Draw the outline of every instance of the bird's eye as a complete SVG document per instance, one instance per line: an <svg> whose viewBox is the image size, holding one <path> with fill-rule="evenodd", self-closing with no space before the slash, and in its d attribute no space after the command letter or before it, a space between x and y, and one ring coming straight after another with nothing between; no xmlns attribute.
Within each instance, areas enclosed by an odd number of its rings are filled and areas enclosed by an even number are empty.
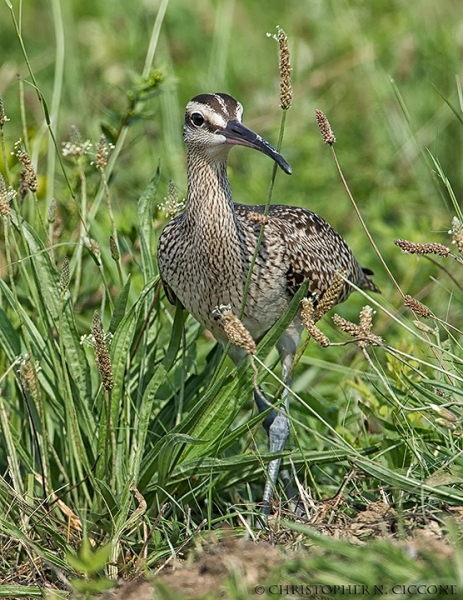
<svg viewBox="0 0 463 600"><path fill-rule="evenodd" d="M193 113L191 116L191 120L194 125L196 126L200 126L204 124L204 117L199 113Z"/></svg>

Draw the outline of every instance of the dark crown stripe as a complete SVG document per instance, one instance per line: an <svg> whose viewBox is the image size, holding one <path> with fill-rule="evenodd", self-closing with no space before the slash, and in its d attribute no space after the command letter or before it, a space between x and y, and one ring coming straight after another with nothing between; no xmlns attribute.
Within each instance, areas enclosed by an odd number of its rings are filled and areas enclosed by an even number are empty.
<svg viewBox="0 0 463 600"><path fill-rule="evenodd" d="M195 96L191 101L203 104L211 108L218 113L224 113L224 103L229 114L233 114L236 112L237 102L234 98L229 95L225 93L217 93L213 94L203 94Z"/></svg>

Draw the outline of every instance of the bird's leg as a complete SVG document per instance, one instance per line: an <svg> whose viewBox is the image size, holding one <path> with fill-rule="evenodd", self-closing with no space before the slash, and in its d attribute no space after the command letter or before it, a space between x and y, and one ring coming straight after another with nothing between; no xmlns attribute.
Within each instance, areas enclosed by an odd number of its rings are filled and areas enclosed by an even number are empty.
<svg viewBox="0 0 463 600"><path fill-rule="evenodd" d="M282 406L278 412L274 408L264 420L263 425L269 437L269 446L270 452L280 452L284 449L289 433L290 428L289 413L289 393L290 379L289 375L294 358L295 357L287 354L282 359L282 377L287 387L283 390L282 397ZM262 513L266 523L274 488L278 478L281 462L281 457L270 461L268 467L268 471L264 491L262 505ZM254 393L256 404L260 413L269 408L270 404L260 389ZM281 474L287 488L290 480L289 474L286 470ZM293 486L289 486L289 490Z"/></svg>

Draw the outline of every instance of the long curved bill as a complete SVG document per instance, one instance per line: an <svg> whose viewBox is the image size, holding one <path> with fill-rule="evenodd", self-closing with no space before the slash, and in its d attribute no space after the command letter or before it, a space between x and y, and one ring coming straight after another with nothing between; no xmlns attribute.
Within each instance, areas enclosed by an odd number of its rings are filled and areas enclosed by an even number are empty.
<svg viewBox="0 0 463 600"><path fill-rule="evenodd" d="M246 146L257 150L265 154L274 160L285 173L292 174L292 169L280 153L263 138L236 120L232 120L227 123L226 128L220 130L220 132L226 139L228 144Z"/></svg>

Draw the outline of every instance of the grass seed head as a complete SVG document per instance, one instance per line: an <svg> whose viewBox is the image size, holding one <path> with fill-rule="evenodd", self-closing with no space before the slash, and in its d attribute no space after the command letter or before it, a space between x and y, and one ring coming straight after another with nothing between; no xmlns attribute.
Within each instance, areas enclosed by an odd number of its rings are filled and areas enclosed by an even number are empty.
<svg viewBox="0 0 463 600"><path fill-rule="evenodd" d="M429 308L411 296L409 295L405 295L404 300L404 305L411 309L415 313L420 316L424 318L428 318L431 316L431 312Z"/></svg>
<svg viewBox="0 0 463 600"><path fill-rule="evenodd" d="M93 254L98 258L99 258L101 253L100 251L100 247L97 241L92 238L87 237L89 236L85 236L81 239L85 247Z"/></svg>
<svg viewBox="0 0 463 600"><path fill-rule="evenodd" d="M456 245L460 254L463 254L463 225L457 217L453 217L452 222L452 228L449 232L452 236L452 244Z"/></svg>
<svg viewBox="0 0 463 600"><path fill-rule="evenodd" d="M337 314L333 314L333 321L336 325L338 327L344 332L349 334L354 337L358 337L360 333L359 326L351 322Z"/></svg>
<svg viewBox="0 0 463 600"><path fill-rule="evenodd" d="M330 342L326 335L315 325L314 316L316 310L311 299L309 298L303 298L301 301L302 308L301 311L301 319L309 334L313 338L316 343L322 347L328 347L330 344Z"/></svg>
<svg viewBox="0 0 463 600"><path fill-rule="evenodd" d="M57 202L55 198L52 198L49 205L47 213L47 220L50 225L54 224L56 220L57 214Z"/></svg>
<svg viewBox="0 0 463 600"><path fill-rule="evenodd" d="M114 148L113 144L107 142L106 135L102 134L99 139L96 145L96 149L95 160L93 164L99 169L104 169L107 164L109 155Z"/></svg>
<svg viewBox="0 0 463 600"><path fill-rule="evenodd" d="M284 30L279 27L278 28L277 40L279 45L279 61L280 83L280 106L283 110L287 110L291 107L293 95L291 76L292 68L290 64L290 54L287 35Z"/></svg>
<svg viewBox="0 0 463 600"><path fill-rule="evenodd" d="M1 96L0 98L0 129L3 129L4 124L9 121L9 120L5 113L4 106Z"/></svg>
<svg viewBox="0 0 463 600"><path fill-rule="evenodd" d="M213 311L213 317L220 322L230 342L238 347L243 348L247 354L253 355L256 351L256 345L250 333L236 315L232 311L230 305L219 305Z"/></svg>
<svg viewBox="0 0 463 600"><path fill-rule="evenodd" d="M261 213L253 211L248 212L248 218L253 221L261 225L264 225L268 223L268 217Z"/></svg>
<svg viewBox="0 0 463 600"><path fill-rule="evenodd" d="M112 234L109 238L109 242L111 254L112 257L115 262L118 262L120 258L120 254L118 246L116 241Z"/></svg>
<svg viewBox="0 0 463 600"><path fill-rule="evenodd" d="M63 293L64 292L69 289L70 279L70 269L69 260L67 256L64 256L63 262L60 279L60 287Z"/></svg>
<svg viewBox="0 0 463 600"><path fill-rule="evenodd" d="M83 141L82 135L78 128L73 124L70 129L69 136L69 141L62 143L62 152L63 156L72 156L77 158L89 153L92 147L92 143L88 140Z"/></svg>
<svg viewBox="0 0 463 600"><path fill-rule="evenodd" d="M110 355L105 342L105 338L99 313L95 311L92 324L92 331L94 339L94 348L96 363L105 391L110 392L114 386L114 382L113 373Z"/></svg>
<svg viewBox="0 0 463 600"><path fill-rule="evenodd" d="M415 254L419 255L434 254L444 257L448 257L451 253L449 248L441 244L437 243L417 243L402 239L398 239L394 241L394 244L401 248L402 252L409 254Z"/></svg>
<svg viewBox="0 0 463 600"><path fill-rule="evenodd" d="M458 417L452 412L446 408L445 407L434 404L430 404L429 407L431 409L440 417L445 420L450 422L454 422L458 421Z"/></svg>
<svg viewBox="0 0 463 600"><path fill-rule="evenodd" d="M30 393L32 397L37 397L38 387L37 370L39 370L39 366L37 362L35 365L35 368L29 355L26 355L24 359L21 362L19 370L19 374L23 388Z"/></svg>
<svg viewBox="0 0 463 600"><path fill-rule="evenodd" d="M351 322L337 314L333 315L333 321L340 329L353 337L357 343L358 346L363 349L370 345L380 346L383 345L383 341L381 337L371 332L372 319L374 312L372 308L368 305L362 308L359 318L359 326Z"/></svg>
<svg viewBox="0 0 463 600"><path fill-rule="evenodd" d="M0 216L4 218L8 218L11 212L10 204L16 193L11 187L7 187L4 178L0 173Z"/></svg>
<svg viewBox="0 0 463 600"><path fill-rule="evenodd" d="M316 322L322 318L337 302L340 293L344 285L344 279L346 275L346 270L340 270L335 273L332 283L322 296L314 312L314 322Z"/></svg>
<svg viewBox="0 0 463 600"><path fill-rule="evenodd" d="M321 110L317 109L315 111L315 115L320 132L324 143L329 145L333 145L336 141L335 136L329 122L325 114Z"/></svg>
<svg viewBox="0 0 463 600"><path fill-rule="evenodd" d="M185 200L180 200L176 186L174 180L169 180L168 194L167 198L164 198L164 202L160 204L160 207L168 218L174 218L180 214L184 210L185 204Z"/></svg>
<svg viewBox="0 0 463 600"><path fill-rule="evenodd" d="M20 198L23 199L29 191L36 192L38 188L38 183L36 174L30 157L22 145L22 140L18 140L15 144L13 153L24 166L20 174L20 181L19 190Z"/></svg>
<svg viewBox="0 0 463 600"><path fill-rule="evenodd" d="M367 305L362 308L359 317L359 330L362 335L367 336L371 333L372 319L374 314L374 310L368 305Z"/></svg>
<svg viewBox="0 0 463 600"><path fill-rule="evenodd" d="M450 430L455 430L455 425L447 420L443 418L437 418L436 420L435 418L435 423L440 426Z"/></svg>

